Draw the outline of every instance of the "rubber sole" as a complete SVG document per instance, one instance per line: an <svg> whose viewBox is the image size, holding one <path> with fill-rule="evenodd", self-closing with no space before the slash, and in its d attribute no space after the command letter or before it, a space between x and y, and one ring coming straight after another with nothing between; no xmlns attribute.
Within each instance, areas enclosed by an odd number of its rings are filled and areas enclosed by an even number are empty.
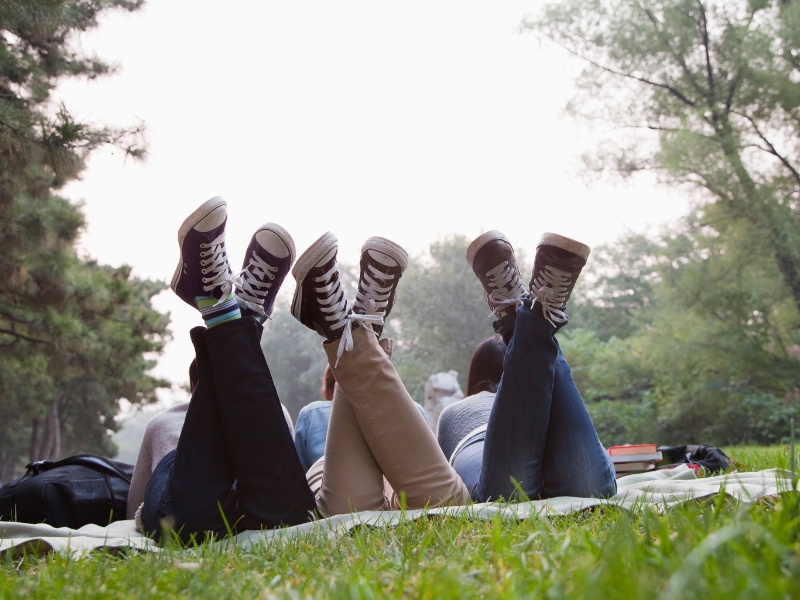
<svg viewBox="0 0 800 600"><path fill-rule="evenodd" d="M319 260L325 256L330 250L338 245L338 240L334 234L330 232L326 232L311 245L297 260L292 270L292 274L297 282L291 308L292 315L299 320L302 301L302 283L309 272Z"/></svg>
<svg viewBox="0 0 800 600"><path fill-rule="evenodd" d="M183 268L182 243L186 236L193 227L214 210L221 206L227 206L227 202L220 196L215 196L204 203L185 219L179 229L178 236L178 241L180 253L178 265L172 279L171 285L171 289L177 293L177 288Z"/></svg>
<svg viewBox="0 0 800 600"><path fill-rule="evenodd" d="M289 250L290 256L290 264L294 263L296 255L296 250L294 241L292 237L285 228L275 223L269 222L261 226L253 234L254 238L259 232L264 230L271 231L277 235L282 240Z"/></svg>
<svg viewBox="0 0 800 600"><path fill-rule="evenodd" d="M369 250L375 250L387 255L396 261L401 267L404 272L408 265L408 254L403 248L394 242L382 237L375 236L368 239L361 248L361 254Z"/></svg>
<svg viewBox="0 0 800 600"><path fill-rule="evenodd" d="M469 266L472 267L476 255L481 248L491 241L498 239L503 240L511 246L511 244L503 233L497 230L491 230L482 234L473 241L468 248L466 256Z"/></svg>
<svg viewBox="0 0 800 600"><path fill-rule="evenodd" d="M547 245L557 247L582 257L587 261L591 250L589 246L570 238L557 234L548 232L543 234L537 248L543 245Z"/></svg>

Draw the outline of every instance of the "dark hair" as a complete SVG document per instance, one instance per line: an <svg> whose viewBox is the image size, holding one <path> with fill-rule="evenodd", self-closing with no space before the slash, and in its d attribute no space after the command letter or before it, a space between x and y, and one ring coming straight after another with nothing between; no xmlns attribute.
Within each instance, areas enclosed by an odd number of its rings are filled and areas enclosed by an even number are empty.
<svg viewBox="0 0 800 600"><path fill-rule="evenodd" d="M334 389L336 381L330 366L326 365L322 378L321 395L324 399L329 401L333 399Z"/></svg>
<svg viewBox="0 0 800 600"><path fill-rule="evenodd" d="M193 392L198 382L198 369L196 359L193 359L191 363L189 368L190 390Z"/></svg>
<svg viewBox="0 0 800 600"><path fill-rule="evenodd" d="M471 359L468 375L466 396L471 396L483 391L496 392L503 372L503 365L506 345L499 336L495 335L484 340L478 345Z"/></svg>

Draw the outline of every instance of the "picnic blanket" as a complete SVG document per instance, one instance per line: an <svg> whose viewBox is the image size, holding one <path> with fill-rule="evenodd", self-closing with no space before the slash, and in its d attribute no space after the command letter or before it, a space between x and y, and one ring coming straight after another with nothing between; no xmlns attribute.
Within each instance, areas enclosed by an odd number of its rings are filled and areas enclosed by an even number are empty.
<svg viewBox="0 0 800 600"><path fill-rule="evenodd" d="M714 496L721 492L740 501L747 503L792 489L792 473L781 469L773 469L756 472L734 473L698 479L692 469L682 465L674 470L628 475L617 480L618 493L609 499L562 497L518 503L486 503L463 506L401 511L368 511L333 517L282 529L243 532L232 538L216 543L233 544L246 549L267 542L279 542L292 536L322 532L330 536L343 535L358 526L393 527L402 521L434 516L490 520L496 517L518 520L539 516L562 515L604 505L615 505L629 510L638 507L650 506L660 511L685 502ZM145 551L159 551L157 544L136 530L133 520L117 521L105 527L90 524L79 529L55 528L45 524L31 524L0 521L0 556L7 554L66 552L81 556L100 548L112 550L127 548Z"/></svg>

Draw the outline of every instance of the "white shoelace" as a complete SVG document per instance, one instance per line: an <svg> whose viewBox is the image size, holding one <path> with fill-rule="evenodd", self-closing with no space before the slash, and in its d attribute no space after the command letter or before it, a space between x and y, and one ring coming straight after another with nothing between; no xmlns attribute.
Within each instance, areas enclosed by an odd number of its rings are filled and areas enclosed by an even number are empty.
<svg viewBox="0 0 800 600"><path fill-rule="evenodd" d="M338 266L335 262L330 270L313 279L316 283L324 283L323 287L314 287L314 291L318 294L330 294L324 299L317 299L321 306L320 310L328 316L324 317L326 321L332 321L331 330L344 328L337 351L337 358L334 368L338 366L338 362L344 352L352 350L353 344L351 325L348 315L349 308L347 300L341 286L341 280L338 276L335 281L331 281L332 276L338 271Z"/></svg>
<svg viewBox="0 0 800 600"><path fill-rule="evenodd" d="M377 323L379 326L384 324L383 316L388 305L388 301L393 287L391 282L396 276L381 272L373 265L369 263L368 268L372 273L371 277L368 271L363 273L363 281L364 293L359 287L353 307L361 307L364 311L364 315L356 314L351 318L368 323ZM382 280L383 284L388 283L390 284L385 286L374 278ZM378 319L367 319L364 317L374 317Z"/></svg>
<svg viewBox="0 0 800 600"><path fill-rule="evenodd" d="M268 318L263 307L275 274L279 268L273 267L263 260L254 249L249 264L233 279L238 290L237 298L249 309ZM264 281L267 277L270 281Z"/></svg>
<svg viewBox="0 0 800 600"><path fill-rule="evenodd" d="M209 250L200 252L201 260L201 271L203 275L211 274L211 276L201 278L204 284L203 291L210 292L216 287L221 287L222 293L215 306L224 303L233 288L234 281L228 261L225 245L225 232L223 231L219 236L209 243L200 243L200 249L204 248Z"/></svg>
<svg viewBox="0 0 800 600"><path fill-rule="evenodd" d="M566 296L571 277L571 273L557 269L548 265L540 272L539 276L531 283L531 292L542 305L544 316L554 327L566 321L566 315L563 309L566 302Z"/></svg>
<svg viewBox="0 0 800 600"><path fill-rule="evenodd" d="M491 317L504 307L513 305L516 307L520 305L525 294L525 289L522 281L509 261L503 261L503 262L485 274L490 280L487 285L496 288L489 295L489 300L496 305L492 312L489 316ZM513 281L512 288L509 290L504 286Z"/></svg>

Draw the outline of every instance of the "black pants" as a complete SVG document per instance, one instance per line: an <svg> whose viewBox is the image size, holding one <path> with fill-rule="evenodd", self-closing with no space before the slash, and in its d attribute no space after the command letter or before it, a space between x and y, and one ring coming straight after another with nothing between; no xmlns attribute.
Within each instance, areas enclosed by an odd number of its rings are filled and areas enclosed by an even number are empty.
<svg viewBox="0 0 800 600"><path fill-rule="evenodd" d="M201 540L207 532L224 536L229 527L235 531L295 525L308 521L316 507L287 425L271 375L259 343L262 326L251 317L220 324L212 329L194 328L190 333L196 352L199 381L192 396L177 448L163 458L152 475L145 492L143 519L147 532L159 536L164 518L176 530L184 541Z"/></svg>

